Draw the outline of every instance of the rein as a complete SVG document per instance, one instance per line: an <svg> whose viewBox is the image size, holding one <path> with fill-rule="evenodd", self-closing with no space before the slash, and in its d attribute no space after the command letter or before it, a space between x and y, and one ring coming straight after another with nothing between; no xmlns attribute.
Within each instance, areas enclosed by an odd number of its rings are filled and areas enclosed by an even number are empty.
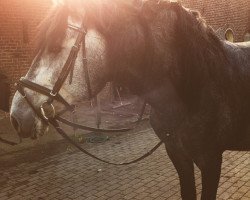
<svg viewBox="0 0 250 200"><path fill-rule="evenodd" d="M68 27L79 33L76 40L74 45L71 49L70 53L54 86L51 90L45 87L30 81L22 77L16 84L17 90L22 96L38 117L46 124L51 124L63 138L67 140L78 149L82 152L91 157L108 164L117 165L126 165L130 164L135 163L147 157L153 153L163 142L162 140L148 152L142 156L130 162L118 163L113 163L99 158L85 150L81 146L75 142L63 131L58 122L60 122L72 127L75 129L80 129L89 131L104 132L123 132L131 130L131 128L115 129L104 129L96 128L85 126L72 122L71 122L59 116L61 115L56 113L53 103L55 100L61 103L65 106L65 110L61 113L68 111L75 113L75 106L68 103L59 93L66 79L70 74L70 81L71 81L75 63L78 54L82 45L83 65L84 69L85 79L87 87L89 99L93 98L93 94L91 88L89 75L88 71L86 54L85 37L87 32L83 23L80 28L70 25ZM24 90L25 88L29 89L44 95L49 99L40 105L40 110L36 108L26 94ZM146 106L145 102L143 106L143 111L141 111L138 121L142 118L142 115Z"/></svg>
<svg viewBox="0 0 250 200"><path fill-rule="evenodd" d="M5 139L4 140L1 136L0 138L0 142L8 145L15 146L16 145L20 143L13 142Z"/></svg>
<svg viewBox="0 0 250 200"><path fill-rule="evenodd" d="M116 163L104 160L92 154L84 149L77 143L70 138L62 129L59 125L57 121L53 119L51 121L50 119L50 124L54 125L53 126L62 137L67 140L74 146L79 150L89 156L104 163L118 166L121 165L127 165L132 164L138 162L142 160L150 155L160 147L163 142L163 140L161 140L149 151L140 157L136 159L129 162Z"/></svg>

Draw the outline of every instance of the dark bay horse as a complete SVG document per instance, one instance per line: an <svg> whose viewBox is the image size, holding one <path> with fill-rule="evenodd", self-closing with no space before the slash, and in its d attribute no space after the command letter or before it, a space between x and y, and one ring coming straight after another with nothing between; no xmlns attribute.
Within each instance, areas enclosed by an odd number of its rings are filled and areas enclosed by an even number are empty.
<svg viewBox="0 0 250 200"><path fill-rule="evenodd" d="M145 99L152 106L151 117L151 125L160 139L164 140L167 152L178 173L180 181L182 198L188 200L196 199L196 194L194 174L194 163L201 170L202 180L202 200L215 200L221 171L222 153L226 150L250 150L250 43L234 44L219 40L212 29L204 21L197 12L184 8L180 4L163 1L149 0L134 6L119 0L62 0L57 2L55 7L41 25L37 40L37 55L25 79L50 89L54 86L69 55L78 35L82 32L82 25L87 29L84 41L74 61L74 69L64 82L60 89L60 95L71 104L91 98L97 94L104 86L106 82L114 80L129 87L131 91ZM48 126L34 112L18 91L13 100L11 111L11 122L21 137L28 137L43 133ZM25 87L24 92L29 98L34 108L39 110L40 105L49 98ZM55 101L54 105L57 113L64 109L64 105ZM89 85L86 79L86 65L89 72Z"/></svg>

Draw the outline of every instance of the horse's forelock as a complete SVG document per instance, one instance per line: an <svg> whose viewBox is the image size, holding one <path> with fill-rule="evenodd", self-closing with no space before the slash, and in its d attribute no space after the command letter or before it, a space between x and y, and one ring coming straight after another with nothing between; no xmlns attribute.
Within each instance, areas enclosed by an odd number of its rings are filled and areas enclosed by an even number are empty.
<svg viewBox="0 0 250 200"><path fill-rule="evenodd" d="M53 0L54 5L44 20L40 24L38 28L38 33L35 39L35 54L42 50L43 51L45 47L52 49L60 47L65 36L66 29L67 25L67 19L69 15L77 16L78 17L82 17L88 27L95 26L99 30L103 29L107 29L109 25L108 24L116 17L114 13L118 14L117 13L115 7L116 3L113 2L113 0L93 0L89 1L85 0Z"/></svg>
<svg viewBox="0 0 250 200"><path fill-rule="evenodd" d="M60 47L65 36L67 24L68 13L68 9L65 5L61 5L52 8L49 13L46 17L40 24L38 28L38 32L35 41L35 54L38 54L38 52L43 51L47 46L49 50Z"/></svg>

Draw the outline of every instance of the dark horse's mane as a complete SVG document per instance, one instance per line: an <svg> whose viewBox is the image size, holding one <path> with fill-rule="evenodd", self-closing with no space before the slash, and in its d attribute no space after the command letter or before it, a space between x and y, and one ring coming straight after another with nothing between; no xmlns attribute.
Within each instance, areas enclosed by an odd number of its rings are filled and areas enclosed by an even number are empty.
<svg viewBox="0 0 250 200"><path fill-rule="evenodd" d="M230 105L237 103L237 99L239 88L236 88L240 81L238 68L229 64L228 56L222 41L218 38L213 29L209 26L206 23L197 11L187 10L179 4L177 4L172 8L177 14L177 21L174 40L176 55L178 55L177 60L177 65L171 67L172 80L176 85L180 94L185 100L191 108L199 108L199 100L200 96L204 90L212 97L214 101L221 102L227 101Z"/></svg>
<svg viewBox="0 0 250 200"><path fill-rule="evenodd" d="M198 108L200 104L198 104L201 92L206 86L206 84L213 84L207 87L217 88L216 95L231 97L234 96L232 92L232 81L229 72L228 59L222 42L216 35L213 29L207 25L203 18L200 16L199 12L186 9L179 4L174 4L169 6L177 15L177 21L175 25L173 45L172 47L177 57L177 63L170 68L171 77L173 82L179 91L180 95L185 98L185 102L188 102L189 106ZM164 9L160 7L159 9Z"/></svg>
<svg viewBox="0 0 250 200"><path fill-rule="evenodd" d="M164 1L149 0L144 2L138 7L133 6L121 0L96 0L94 1L88 1L85 6L86 13L85 22L87 26L92 26L98 30L110 42L109 51L112 65L116 66L116 76L118 80L124 78L124 71L132 71L133 79L143 80L145 83L157 81L155 87L160 84L164 77L170 74L172 81L182 97L191 106L197 106L202 89L210 82L210 87L216 88L219 95L229 99L234 99L234 82L239 81L239 78L232 79L230 70L234 70L234 68L228 68L228 59L223 44L215 34L212 28L206 25L198 12L192 11L184 8L178 3L171 3ZM38 42L37 49L41 49L47 44L50 50L58 49L64 37L67 24L67 17L70 11L66 6L62 6L51 11L47 18L42 22L37 39ZM163 43L168 40L172 40L171 49L177 56L175 63L171 66L164 65L164 58L160 57L156 44L158 31ZM176 24L170 26L165 22L171 20L166 13L171 11L175 12L177 16ZM127 61L126 69L119 66L119 62L123 56ZM133 52L133 46L141 45L139 51L135 51L133 56L129 55L128 51ZM135 68L131 63L136 60L137 65ZM169 31L169 26L173 29ZM167 35L170 32L172 36Z"/></svg>
<svg viewBox="0 0 250 200"><path fill-rule="evenodd" d="M171 47L171 51L175 53L176 59L172 66L165 66L164 62L154 65L155 69L149 69L148 72L149 73L148 77L158 80L164 80L164 78L170 74L172 81L180 95L184 100L190 109L199 109L199 105L201 96L203 91L209 92L214 101L227 101L231 104L235 104L236 99L240 90L236 88L240 81L238 70L235 66L230 66L227 53L226 52L223 43L216 35L213 29L207 25L204 19L200 16L199 12L190 10L185 8L178 3L171 3L164 1L153 1L147 1L142 9L142 13L145 12L144 16L149 19L148 20L149 25L151 20L155 23L160 22L163 35L163 40L172 40L172 43L168 45ZM176 21L173 26L165 23L167 20L165 12L172 11L176 13L177 17ZM151 25L152 32L154 32L154 28L158 26ZM172 36L164 35L164 32L172 34ZM169 30L170 26L173 30ZM172 15L166 15L169 17ZM158 61L160 59L156 57Z"/></svg>

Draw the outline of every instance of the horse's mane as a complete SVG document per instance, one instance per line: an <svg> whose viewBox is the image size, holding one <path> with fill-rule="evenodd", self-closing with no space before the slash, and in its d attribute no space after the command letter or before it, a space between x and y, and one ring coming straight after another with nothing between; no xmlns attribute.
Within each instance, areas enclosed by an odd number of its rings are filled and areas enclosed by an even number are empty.
<svg viewBox="0 0 250 200"><path fill-rule="evenodd" d="M49 50L55 51L59 51L63 40L65 36L67 24L68 11L67 7L63 6L59 6L57 7L53 7L49 12L45 19L42 21L38 27L38 31L36 36L35 39L35 55L36 53L37 55L40 50L44 50L45 46L47 46Z"/></svg>
<svg viewBox="0 0 250 200"><path fill-rule="evenodd" d="M228 57L222 42L216 35L213 29L209 26L205 22L197 11L188 10L180 5L177 5L173 8L177 14L178 19L178 23L176 26L176 35L175 39L177 56L179 54L177 69L173 69L177 66L173 66L172 71L172 76L173 82L176 82L181 91L180 93L182 94L191 107L199 107L199 96L204 88L209 87L209 91L212 91L215 99L230 99L233 101L236 95L234 89L235 87L233 82L238 80L236 68L233 66L229 66L229 62ZM231 70L233 70L234 77L231 76L232 72Z"/></svg>
<svg viewBox="0 0 250 200"><path fill-rule="evenodd" d="M237 82L239 78L236 71L233 73L237 76L231 77L232 70L238 70L233 67L229 67L229 63L227 55L222 42L216 35L213 29L207 25L204 19L200 15L198 11L193 11L185 8L178 3L171 3L164 1L160 1L149 0L145 7L147 15L148 20L157 19L166 35L163 34L163 41L172 40L171 51L174 52L176 58L175 63L171 66L166 66L163 62L154 66L148 70L149 75L147 76L159 81L170 74L172 81L185 102L187 102L189 107L198 107L198 104L202 91L205 87L216 88L216 95L222 96L231 99L235 98L234 89L234 81ZM169 26L174 30L168 30L170 29L165 22L169 20L161 13L173 11L178 15L174 26ZM168 33L172 34L169 37Z"/></svg>

